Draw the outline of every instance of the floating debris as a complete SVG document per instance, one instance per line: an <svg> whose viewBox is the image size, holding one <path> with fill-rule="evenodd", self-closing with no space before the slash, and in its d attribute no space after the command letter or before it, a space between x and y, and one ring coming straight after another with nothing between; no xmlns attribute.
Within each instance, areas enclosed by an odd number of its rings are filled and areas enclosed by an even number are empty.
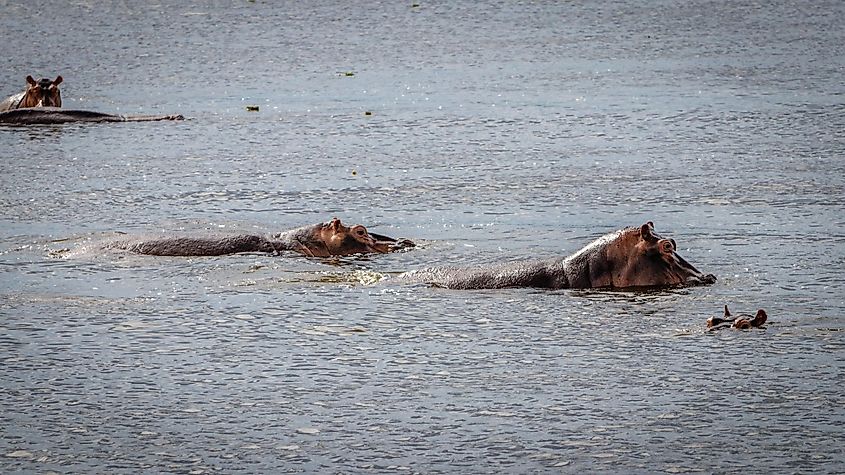
<svg viewBox="0 0 845 475"><path fill-rule="evenodd" d="M246 110L252 112L258 112L259 110L259 106L257 105L248 105L247 107L246 105Z"/></svg>
<svg viewBox="0 0 845 475"><path fill-rule="evenodd" d="M10 453L5 454L6 457L13 458L33 458L34 456L33 454L27 451L23 450L18 450Z"/></svg>

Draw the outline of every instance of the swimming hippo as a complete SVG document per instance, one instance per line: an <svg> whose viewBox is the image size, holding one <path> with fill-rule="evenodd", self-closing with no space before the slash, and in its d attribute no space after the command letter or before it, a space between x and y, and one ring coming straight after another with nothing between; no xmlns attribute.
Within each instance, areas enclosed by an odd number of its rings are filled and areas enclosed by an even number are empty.
<svg viewBox="0 0 845 475"><path fill-rule="evenodd" d="M45 78L36 81L30 76L26 76L27 87L25 91L11 96L0 102L0 112L23 108L42 107L61 107L62 103L60 91L58 87L62 82L64 78L60 75L53 80Z"/></svg>
<svg viewBox="0 0 845 475"><path fill-rule="evenodd" d="M741 314L735 317L732 316L726 304L724 310L724 318L716 317L712 317L707 320L706 324L710 331L728 327L738 329L760 328L767 320L767 314L764 309L759 309L754 317L749 314Z"/></svg>
<svg viewBox="0 0 845 475"><path fill-rule="evenodd" d="M385 236L368 232L363 225L345 226L335 217L332 221L298 228L265 237L246 234L227 236L159 238L144 240L115 241L105 247L126 250L142 254L162 256L214 256L246 252L279 253L283 251L294 251L310 257L323 257L370 253L386 253L415 246L410 240L399 240Z"/></svg>
<svg viewBox="0 0 845 475"><path fill-rule="evenodd" d="M84 110L72 110L53 107L37 107L33 108L15 109L0 113L0 124L23 125L48 124L58 124L74 122L133 122L148 121L181 120L185 118L181 115L116 115Z"/></svg>
<svg viewBox="0 0 845 475"><path fill-rule="evenodd" d="M566 288L604 288L617 289L643 287L695 285L715 283L716 278L711 274L704 275L676 252L676 242L672 239L664 239L653 231L653 222L648 222L640 227L627 228L604 235L569 257L539 261L519 262L475 269L441 267L412 271L399 276L400 280L415 282L424 282L452 289L489 289L523 287L531 287L557 289Z"/></svg>

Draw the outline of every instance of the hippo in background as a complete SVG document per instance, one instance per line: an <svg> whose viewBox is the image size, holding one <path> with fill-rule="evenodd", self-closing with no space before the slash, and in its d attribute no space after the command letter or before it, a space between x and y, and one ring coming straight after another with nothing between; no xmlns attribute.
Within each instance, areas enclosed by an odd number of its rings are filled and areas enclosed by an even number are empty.
<svg viewBox="0 0 845 475"><path fill-rule="evenodd" d="M11 96L0 102L0 112L24 108L43 107L53 107L60 108L62 105L61 94L58 86L62 83L63 79L61 75L52 80L45 78L35 81L32 76L26 76L27 87L25 91Z"/></svg>
<svg viewBox="0 0 845 475"><path fill-rule="evenodd" d="M61 94L58 85L64 81L61 75L54 80L45 78L35 81L30 75L26 79L28 86L24 92L11 96L0 102L0 124L19 125L58 124L74 122L129 122L175 120L184 120L183 115L117 115L84 110L70 110L62 108Z"/></svg>
<svg viewBox="0 0 845 475"><path fill-rule="evenodd" d="M268 236L262 236L243 234L228 236L182 237L126 240L109 243L106 248L120 249L141 254L161 256L215 256L247 252L260 252L277 254L283 251L293 251L311 257L343 256L356 254L377 253L382 254L416 246L413 242L403 239L399 240L379 234L369 233L363 225L345 226L335 217L332 221L298 228Z"/></svg>
<svg viewBox="0 0 845 475"><path fill-rule="evenodd" d="M713 284L716 280L715 276L701 273L676 252L676 242L672 239L666 239L655 233L651 221L639 227L626 228L602 236L571 256L540 261L519 262L475 268L461 268L439 267L413 271L400 275L399 279L406 282L421 282L452 289L492 289L526 287L557 289L572 288L600 288L615 289Z"/></svg>

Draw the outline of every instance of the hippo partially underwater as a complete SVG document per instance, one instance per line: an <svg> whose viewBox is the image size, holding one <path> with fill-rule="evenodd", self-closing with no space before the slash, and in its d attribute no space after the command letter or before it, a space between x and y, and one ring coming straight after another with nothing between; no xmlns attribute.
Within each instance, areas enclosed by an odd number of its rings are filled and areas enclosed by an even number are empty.
<svg viewBox="0 0 845 475"><path fill-rule="evenodd" d="M31 76L26 77L27 88L22 92L11 96L0 102L0 112L14 110L23 108L44 107L53 107L60 108L62 105L61 94L58 86L64 81L60 74L53 81L47 78L43 78L37 81Z"/></svg>
<svg viewBox="0 0 845 475"><path fill-rule="evenodd" d="M729 310L727 305L724 306L724 318L716 317L711 317L706 322L707 328L711 331L726 328L742 329L761 328L765 324L768 319L768 315L764 309L758 309L756 313L753 317L748 314L741 314L734 317Z"/></svg>
<svg viewBox="0 0 845 475"><path fill-rule="evenodd" d="M678 254L674 239L664 239L653 231L653 222L648 222L640 227L625 228L602 236L571 256L540 261L520 262L476 268L462 268L440 267L412 271L399 276L400 280L408 282L422 282L452 289L490 289L528 287L557 289L570 288L607 288L614 289L713 284L717 279L711 274L704 275Z"/></svg>
<svg viewBox="0 0 845 475"><path fill-rule="evenodd" d="M106 245L107 248L125 250L141 254L161 256L215 256L247 252L280 253L284 251L293 251L311 257L345 256L355 254L378 253L386 253L416 246L413 242L405 239L396 239L379 234L369 233L363 225L356 225L349 227L344 225L336 218L329 222L302 227L268 236L263 236L244 234L228 236L188 237L170 237L147 239L133 239L116 241Z"/></svg>
<svg viewBox="0 0 845 475"><path fill-rule="evenodd" d="M0 102L0 124L19 125L56 124L75 122L129 122L175 120L184 120L183 115L119 115L83 110L63 109L60 90L57 86L63 82L62 76L58 76L55 80L44 78L36 81L30 76L26 76L27 87L25 91L11 96Z"/></svg>

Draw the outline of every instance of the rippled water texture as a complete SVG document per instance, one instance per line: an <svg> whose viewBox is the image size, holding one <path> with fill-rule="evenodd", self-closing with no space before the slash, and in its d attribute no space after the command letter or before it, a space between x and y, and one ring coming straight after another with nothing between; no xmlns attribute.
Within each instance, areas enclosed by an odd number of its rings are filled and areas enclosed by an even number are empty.
<svg viewBox="0 0 845 475"><path fill-rule="evenodd" d="M419 2L214 2L29 2L2 2L2 95L22 91L25 76L63 76L63 106L124 114L185 114L186 122L0 128L0 473L556 473L637 472L832 473L845 471L842 455L845 284L845 118L842 2ZM566 255L607 231L647 222L676 241L683 257L720 280L713 286L645 293L541 290L456 291L396 283L395 274L432 265L479 265L517 259ZM205 258L150 257L99 251L102 241L129 234L231 232L271 233L336 217L421 243L409 253L332 260L246 255ZM703 323L727 304L736 312L768 310L766 330L705 332Z"/></svg>

